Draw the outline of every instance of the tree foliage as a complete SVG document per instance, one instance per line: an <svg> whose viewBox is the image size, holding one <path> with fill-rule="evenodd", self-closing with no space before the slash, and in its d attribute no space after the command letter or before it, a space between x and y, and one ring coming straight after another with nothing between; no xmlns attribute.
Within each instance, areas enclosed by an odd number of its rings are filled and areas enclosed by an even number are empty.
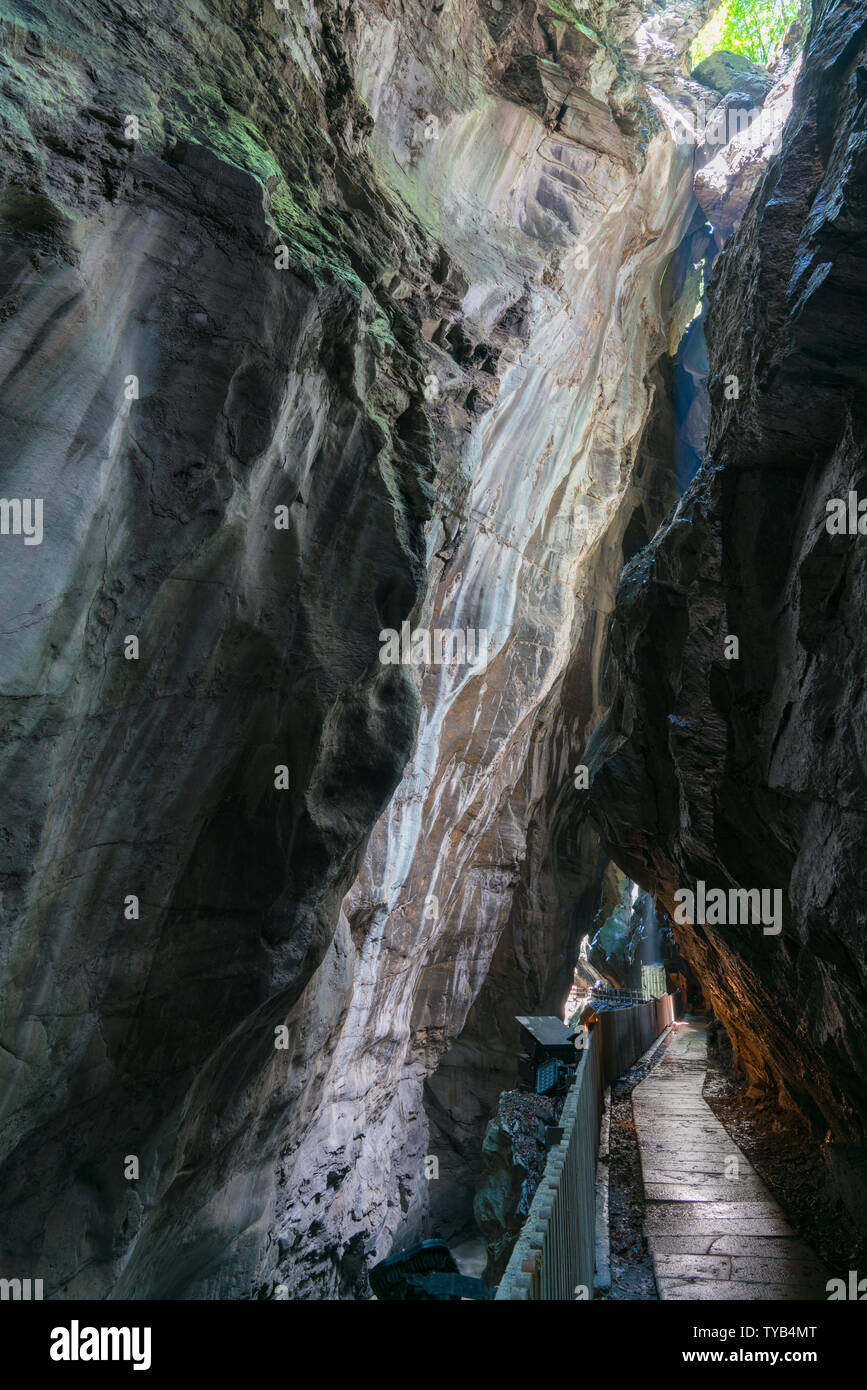
<svg viewBox="0 0 867 1390"><path fill-rule="evenodd" d="M767 63L775 45L784 35L789 25L799 14L799 0L725 0L696 37L690 50L690 63L693 67L716 50L725 50L740 54L762 63Z"/></svg>

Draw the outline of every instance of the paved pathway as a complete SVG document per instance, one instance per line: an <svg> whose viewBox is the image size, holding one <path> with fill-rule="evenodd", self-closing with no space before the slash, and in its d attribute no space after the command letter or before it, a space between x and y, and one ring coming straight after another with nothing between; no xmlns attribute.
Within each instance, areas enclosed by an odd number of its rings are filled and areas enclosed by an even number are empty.
<svg viewBox="0 0 867 1390"><path fill-rule="evenodd" d="M700 1019L678 1026L660 1062L633 1092L632 1101L640 1149L646 1201L645 1229L661 1300L771 1300L826 1299L827 1272L808 1248L798 1241L776 1202L701 1095L706 1071L706 1031Z"/></svg>

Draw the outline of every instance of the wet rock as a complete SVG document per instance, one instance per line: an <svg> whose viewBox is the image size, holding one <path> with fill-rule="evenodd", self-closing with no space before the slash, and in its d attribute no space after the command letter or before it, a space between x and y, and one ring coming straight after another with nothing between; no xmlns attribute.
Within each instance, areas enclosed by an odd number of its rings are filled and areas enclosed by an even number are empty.
<svg viewBox="0 0 867 1390"><path fill-rule="evenodd" d="M341 932L354 943L352 999L309 1101L309 1125L284 1160L277 1215L278 1228L305 1231L314 1210L339 1243L361 1230L373 1258L429 1233L449 1239L468 1225L485 1126L500 1092L516 1084L515 1013L558 1011L568 991L580 940L595 909L605 860L591 826L573 832L582 797L576 793L573 754L598 706L598 642L624 555L638 529L650 537L676 494L669 330L673 309L662 274L694 220L692 142L675 139L659 112L696 100L662 19L643 57L628 23L611 14L602 49L621 53L611 91L608 60L579 75L587 50L578 44L558 62L527 17L535 7L506 4L502 12L484 11L486 27L497 26L500 86L454 101L454 59L429 40L422 68L415 41L367 11L360 81L374 121L372 139L379 163L408 206L417 207L467 279L458 335L432 332L444 388L430 413L437 432L441 514L452 515L453 530L431 526L432 566L417 622L488 630L491 656L483 675L431 668L421 673L422 730L401 784L371 835L360 872L344 902ZM484 411L469 437L456 426L448 342L493 342L499 349ZM437 109L441 133L413 166L400 155L408 110ZM321 1263L280 1271L294 1290L345 1289L340 1266L324 1255ZM351 1171L338 1196L326 1191L322 1150L337 1150ZM329 981L325 972L309 985L303 1008L312 1028ZM684 5L676 26L677 44L702 23L699 12ZM666 86L650 99L639 92L644 71ZM439 1177L424 1176L434 1158Z"/></svg>
<svg viewBox="0 0 867 1390"><path fill-rule="evenodd" d="M7 920L2 1006L2 1256L40 1271L49 1297L251 1298L282 1283L294 1297L366 1297L365 1267L405 1234L467 1221L483 1128L497 1092L514 1079L513 1014L559 1004L607 861L595 830L578 816L574 769L589 724L599 717L601 641L623 558L655 530L677 492L670 329L687 280L670 300L663 273L695 223L692 140L682 133L698 98L678 65L707 8L682 0L661 10L595 6L592 27L536 4L262 4L215 0L205 16L182 3L79 11L59 0L33 43L30 13L7 23L3 86L14 117L4 132L3 237L4 489L46 499L45 543L2 550L4 775L15 796L0 867ZM382 666L379 633L411 623L489 635L485 670ZM128 634L140 641L138 661L123 657Z"/></svg>
<svg viewBox="0 0 867 1390"><path fill-rule="evenodd" d="M148 24L101 6L96 20L55 5L34 46L23 18L7 21L2 65L13 121L4 127L0 233L5 270L0 309L4 487L10 495L45 499L42 543L2 535L2 765L13 795L0 847L4 953L0 1000L1 1267L38 1270L48 1297L249 1295L264 1284L280 1247L266 1232L296 1049L275 1050L275 1037L324 956L362 845L398 779L415 735L419 694L405 671L378 663L380 627L407 615L423 583L434 448L424 414L425 352L400 303L382 289L383 270L398 263L417 294L453 307L451 292L436 280L440 252L394 204L356 143L368 117L346 85L340 6L318 6L339 46L316 75L307 13L253 6L244 21L228 3L206 24L181 5L148 10ZM328 978L332 991L305 1046L324 1048L350 988L343 951ZM336 147L355 177L335 178Z"/></svg>
<svg viewBox="0 0 867 1390"><path fill-rule="evenodd" d="M827 1200L838 1203L840 1209L849 1216L848 1233L854 1256L863 1260L867 1244L867 1165L867 1145L859 1144L826 1142L821 1147L820 1151L825 1171L823 1194Z"/></svg>

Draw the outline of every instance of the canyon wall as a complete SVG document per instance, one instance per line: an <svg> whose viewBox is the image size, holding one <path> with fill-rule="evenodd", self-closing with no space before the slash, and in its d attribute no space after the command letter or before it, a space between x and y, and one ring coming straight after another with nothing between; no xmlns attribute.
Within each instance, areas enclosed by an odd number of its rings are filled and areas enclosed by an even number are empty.
<svg viewBox="0 0 867 1390"><path fill-rule="evenodd" d="M3 497L43 501L44 536L2 536L3 920L0 1045L3 1267L44 1279L46 1296L253 1294L265 1244L276 1152L292 1093L274 1033L320 963L366 836L386 802L413 744L420 701L407 671L376 662L381 624L402 619L425 586L425 534L435 468L432 432L425 422L420 338L390 286L397 266L426 284L440 271L440 253L378 184L365 150L370 119L346 76L347 9L222 5L206 21L190 7L58 4L3 23L2 355Z"/></svg>
<svg viewBox="0 0 867 1390"><path fill-rule="evenodd" d="M498 961L509 978L492 1047L505 1054L516 995L551 997L566 982L578 916L561 908L604 864L595 833L551 855L545 827L556 799L570 791L577 738L597 704L598 651L629 524L648 536L675 494L670 476L639 466L639 441L664 385L668 327L684 284L659 283L697 211L691 197L692 135L672 115L696 106L696 88L674 70L703 13L685 0L657 16L550 4L220 0L209 6L59 2L10 9L3 20L0 352L5 500L43 503L43 536L2 535L3 981L0 1003L0 1222L3 1264L44 1280L47 1297L232 1297L364 1295L366 1263L427 1218L423 1156L433 1148L423 1089L480 997L478 1029L496 1006ZM381 664L379 633L404 622L488 633L488 662L478 670ZM480 1121L496 1086L478 1057L479 1096L446 1068L427 1094L453 1149L466 1105Z"/></svg>
<svg viewBox="0 0 867 1390"><path fill-rule="evenodd" d="M867 17L861 4L815 4L814 23L782 145L715 269L708 325L711 412L707 461L660 532L623 573L607 646L605 684L609 709L590 742L590 811L618 865L674 911L676 890L696 887L779 889L783 908L779 935L750 924L676 926L681 948L697 970L758 1094L797 1108L822 1137L830 1184L863 1209L864 1138L867 1119L864 933L865 729L863 638L867 584L863 533L835 531L832 499L865 498L865 329L863 267ZM731 634L740 638L735 659L724 644Z"/></svg>
<svg viewBox="0 0 867 1390"><path fill-rule="evenodd" d="M629 42L614 23L594 45L585 31L545 19L544 42L529 20L546 6L507 5L485 15L500 82L455 109L455 54L441 74L434 67L439 27L425 32L423 69L415 39L370 10L359 55L378 79L358 78L374 121L372 140L381 170L440 241L464 286L462 318L451 324L439 311L422 328L429 343L483 366L471 397L485 390L490 408L456 441L454 367L443 352L430 359L441 387L430 409L442 471L429 544L429 583L412 619L421 626L485 630L490 651L483 671L429 668L422 673L420 731L401 784L372 833L361 871L346 900L330 953L294 1014L299 1038L314 1032L336 975L347 976L347 1007L304 1098L305 1116L289 1137L275 1219L281 1250L278 1278L294 1294L363 1292L363 1263L423 1234L452 1235L469 1222L485 1124L501 1088L515 1081L517 1013L561 1006L606 860L589 823L578 839L555 832L561 802L581 806L573 775L589 720L599 714L598 667L605 622L624 557L651 535L677 494L668 329L691 292L686 321L698 303L687 255L672 257L704 221L692 198L693 149L690 120L701 93L678 73L671 53L699 27L700 11L684 5Z"/></svg>

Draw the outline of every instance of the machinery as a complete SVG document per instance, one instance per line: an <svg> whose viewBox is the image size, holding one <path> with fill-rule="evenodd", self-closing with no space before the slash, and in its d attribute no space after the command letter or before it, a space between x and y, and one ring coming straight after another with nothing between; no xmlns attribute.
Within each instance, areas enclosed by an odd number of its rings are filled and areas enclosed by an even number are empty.
<svg viewBox="0 0 867 1390"><path fill-rule="evenodd" d="M549 1096L564 1095L575 1079L576 1063L569 1064L556 1058L549 1058L540 1064L536 1070L535 1094Z"/></svg>
<svg viewBox="0 0 867 1390"><path fill-rule="evenodd" d="M577 1061L575 1040L576 1032L568 1027L557 1016L515 1016L520 1028L519 1078L528 1089L542 1095L564 1094L574 1077Z"/></svg>

